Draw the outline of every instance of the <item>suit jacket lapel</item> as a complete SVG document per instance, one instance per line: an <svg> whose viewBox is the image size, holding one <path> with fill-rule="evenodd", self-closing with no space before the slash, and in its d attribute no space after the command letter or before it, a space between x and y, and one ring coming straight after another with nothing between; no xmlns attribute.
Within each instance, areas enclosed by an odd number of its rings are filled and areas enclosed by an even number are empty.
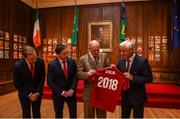
<svg viewBox="0 0 180 119"><path fill-rule="evenodd" d="M35 66L35 70L34 74L35 72L34 77L36 77L36 73L38 68L38 61L36 59Z"/></svg>
<svg viewBox="0 0 180 119"><path fill-rule="evenodd" d="M123 72L127 71L126 70L126 60L124 59L123 58L121 64Z"/></svg>
<svg viewBox="0 0 180 119"><path fill-rule="evenodd" d="M96 64L96 68L97 66L98 68L99 64L100 66L103 59L103 55L98 54L100 55L99 56L98 60Z"/></svg>
<svg viewBox="0 0 180 119"><path fill-rule="evenodd" d="M32 76L29 68L27 63L26 62L24 58L23 61L23 65L25 68L24 67L25 73L26 71L29 76L27 76L32 78Z"/></svg>
<svg viewBox="0 0 180 119"><path fill-rule="evenodd" d="M72 64L71 64L70 60L67 59L67 64L68 70L67 68L68 72L68 77L70 75L71 67Z"/></svg>
<svg viewBox="0 0 180 119"><path fill-rule="evenodd" d="M64 77L66 77L64 73L64 69L62 68L61 64L58 59L59 58L56 59L57 67L58 71L63 74ZM68 64L68 59L67 61L68 73L69 76L69 68L70 66Z"/></svg>
<svg viewBox="0 0 180 119"><path fill-rule="evenodd" d="M59 62L58 58L56 58L57 70L60 72L64 72L60 62Z"/></svg>
<svg viewBox="0 0 180 119"><path fill-rule="evenodd" d="M130 72L132 73L134 70L136 66L137 68L137 61L136 61L137 59L137 55L135 55L134 59L131 66Z"/></svg>
<svg viewBox="0 0 180 119"><path fill-rule="evenodd" d="M89 54L88 55L88 60L89 64L90 64L95 68L96 68L96 64L95 63Z"/></svg>

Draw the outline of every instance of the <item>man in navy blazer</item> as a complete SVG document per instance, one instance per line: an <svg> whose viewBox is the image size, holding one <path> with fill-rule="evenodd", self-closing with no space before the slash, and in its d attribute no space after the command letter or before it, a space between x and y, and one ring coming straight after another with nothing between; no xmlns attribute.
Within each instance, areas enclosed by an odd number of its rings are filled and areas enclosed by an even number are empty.
<svg viewBox="0 0 180 119"><path fill-rule="evenodd" d="M127 40L121 43L120 44L120 52L121 58L118 63L117 66L118 69L123 72L123 73L127 80L129 80L130 86L130 88L129 89L122 92L122 100L121 107L122 112L121 114L122 118L129 118L130 116L131 110L133 110L133 114L134 118L143 118L144 112L144 103L146 102L147 98L145 86L145 83L151 83L153 80L152 72L149 64L147 59L143 58L143 57L138 55L133 52L134 48L134 44L131 41Z"/></svg>
<svg viewBox="0 0 180 119"><path fill-rule="evenodd" d="M24 58L21 60L17 61L14 65L13 74L13 78L14 84L18 91L18 94L22 109L23 114L23 118L31 118L31 108L32 106L33 118L39 118L41 117L40 112L41 101L42 97L43 87L45 79L45 67L44 60L40 58L37 57L36 53L34 48L30 46L25 46L23 49L23 54Z"/></svg>
<svg viewBox="0 0 180 119"><path fill-rule="evenodd" d="M55 117L58 118L63 118L63 111L64 103L66 102L68 106L69 110L70 118L76 118L77 116L77 111L76 92L76 88L78 80L76 76L77 70L77 68L75 60L68 58L68 50L66 46L61 44L58 44L55 49L56 55L57 53L57 58L52 61L48 64L48 75L47 82L48 86L52 89L52 94L53 102L55 113Z"/></svg>

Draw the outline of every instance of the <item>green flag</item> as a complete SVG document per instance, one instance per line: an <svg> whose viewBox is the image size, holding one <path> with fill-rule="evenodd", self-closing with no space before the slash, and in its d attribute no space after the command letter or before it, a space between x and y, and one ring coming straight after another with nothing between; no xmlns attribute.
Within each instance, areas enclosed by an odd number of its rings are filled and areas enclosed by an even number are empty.
<svg viewBox="0 0 180 119"><path fill-rule="evenodd" d="M73 26L72 39L71 37L72 42L72 46L75 46L77 43L78 27L78 10L76 2L76 0L75 1L74 14L74 19Z"/></svg>
<svg viewBox="0 0 180 119"><path fill-rule="evenodd" d="M126 31L126 16L125 5L123 1L121 4L120 11L121 9L120 14L121 18L120 23L120 32L119 37L120 43L124 41L126 36L125 29Z"/></svg>

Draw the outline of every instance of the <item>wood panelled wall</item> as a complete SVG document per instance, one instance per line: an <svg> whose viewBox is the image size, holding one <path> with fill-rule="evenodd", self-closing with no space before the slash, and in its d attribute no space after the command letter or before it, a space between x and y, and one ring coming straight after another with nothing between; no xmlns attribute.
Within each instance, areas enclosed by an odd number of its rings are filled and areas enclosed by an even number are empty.
<svg viewBox="0 0 180 119"><path fill-rule="evenodd" d="M141 2L126 2L127 22L127 37L136 36L142 36L143 40L143 56L148 57L147 52L148 48L147 45L148 35L168 35L168 54L162 54L162 57L167 57L160 61L160 63L150 63L154 74L155 79L163 80L159 82L180 82L180 61L179 55L180 49L174 49L172 43L172 0L153 0L155 1ZM28 44L32 45L33 17L35 10L22 3L20 0L0 0L0 30L6 31L10 33L10 59L6 60L0 60L0 80L12 80L12 67L15 61L12 57L13 41L13 34L19 34L27 36ZM77 57L79 57L87 52L88 40L88 22L93 21L102 21L111 20L113 23L113 38L112 42L113 48L113 52L107 53L110 58L112 64L116 64L119 58L118 36L119 32L120 20L120 3L114 3L112 4L108 4L88 5L78 6L79 9L78 14L79 25L78 40L78 50ZM62 7L52 8L40 9L40 23L42 39L45 38L58 38L58 41L60 44L62 36L63 37L71 38L73 22L73 17L74 7ZM42 51L42 46L36 50L43 52Z"/></svg>
<svg viewBox="0 0 180 119"><path fill-rule="evenodd" d="M154 73L154 78L156 79L167 80L164 82L173 82L180 77L178 74L180 71L180 66L179 57L178 57L180 49L173 49L172 42L172 1L168 0L155 0L157 1L139 2L126 2L127 24L127 37L136 36L142 36L143 40L143 56L148 57L147 53L148 49L147 44L148 36L154 36L158 35L161 36L166 35L168 38L168 53L161 54L161 58L162 60L158 63L150 62L152 69ZM108 54L112 63L116 64L119 58L118 36L119 32L120 20L120 3L115 4L108 4L90 5L78 6L79 10L78 15L79 24L78 41L78 51L77 55L79 59L79 57L87 52L88 40L88 22L93 21L100 21L111 20L113 23L113 38L112 42L113 48L113 52L109 53ZM59 7L56 8L41 9L41 19L40 17L42 31L43 35L43 38L50 38L54 37L58 38L58 42L60 43L62 37L72 38L71 37L73 22L73 7Z"/></svg>
<svg viewBox="0 0 180 119"><path fill-rule="evenodd" d="M13 35L16 34L22 35L27 37L28 41L28 44L32 44L32 38L33 22L33 18L34 10L20 1L21 0L0 0L0 30L5 32L9 32L10 34L10 47L9 45L10 51L10 58L8 59L0 59L0 94L3 94L7 92L8 91L13 89L12 80L12 73L13 65L16 60L13 59Z"/></svg>

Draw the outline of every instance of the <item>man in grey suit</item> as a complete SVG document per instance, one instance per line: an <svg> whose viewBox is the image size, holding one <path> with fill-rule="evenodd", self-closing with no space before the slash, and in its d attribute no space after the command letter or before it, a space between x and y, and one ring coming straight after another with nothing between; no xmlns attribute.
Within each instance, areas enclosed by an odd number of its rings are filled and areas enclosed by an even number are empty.
<svg viewBox="0 0 180 119"><path fill-rule="evenodd" d="M90 102L92 91L93 86L93 82L90 77L94 74L96 69L99 68L103 68L109 66L110 66L110 64L109 59L105 53L99 53L99 51L100 45L98 41L94 40L93 40L89 43L88 48L88 53L80 57L79 65L78 66L78 70L77 74L79 79L83 79L84 81L83 99L84 103L84 117L87 118L94 118L95 116L95 112L96 110L96 114L97 118L106 118L106 112L100 109L96 109L90 106Z"/></svg>

